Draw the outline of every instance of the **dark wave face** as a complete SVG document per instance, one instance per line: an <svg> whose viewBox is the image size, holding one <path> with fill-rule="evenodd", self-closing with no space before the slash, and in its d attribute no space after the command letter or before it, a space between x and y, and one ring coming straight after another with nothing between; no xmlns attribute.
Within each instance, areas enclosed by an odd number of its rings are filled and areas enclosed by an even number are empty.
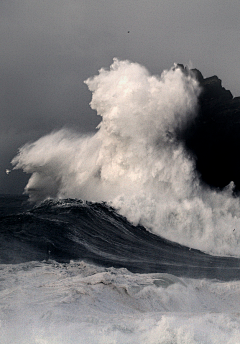
<svg viewBox="0 0 240 344"><path fill-rule="evenodd" d="M103 203L97 203L83 202L79 200L68 199L59 201L46 201L26 211L19 213L11 212L7 206L8 214L3 214L5 210L1 206L0 228L1 244L0 263L17 263L38 260L55 260L61 262L66 262L72 259L85 260L104 266L123 267L133 272L145 273L152 272L161 272L174 274L179 276L203 278L216 278L222 280L240 279L240 260L236 258L213 257L200 251L188 248L164 239L149 232L143 226L134 226L110 207ZM9 198L7 202L17 204L16 197ZM22 198L18 197L18 204L22 203ZM27 207L25 202L22 207Z"/></svg>

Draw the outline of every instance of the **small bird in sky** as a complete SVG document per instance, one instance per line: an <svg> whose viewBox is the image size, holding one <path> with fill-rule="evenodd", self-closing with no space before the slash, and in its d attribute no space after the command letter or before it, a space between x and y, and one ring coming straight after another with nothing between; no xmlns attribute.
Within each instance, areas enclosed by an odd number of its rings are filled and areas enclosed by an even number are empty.
<svg viewBox="0 0 240 344"><path fill-rule="evenodd" d="M8 175L11 171L12 170L6 169L6 174Z"/></svg>
<svg viewBox="0 0 240 344"><path fill-rule="evenodd" d="M130 31L126 32L129 33L130 33Z"/></svg>

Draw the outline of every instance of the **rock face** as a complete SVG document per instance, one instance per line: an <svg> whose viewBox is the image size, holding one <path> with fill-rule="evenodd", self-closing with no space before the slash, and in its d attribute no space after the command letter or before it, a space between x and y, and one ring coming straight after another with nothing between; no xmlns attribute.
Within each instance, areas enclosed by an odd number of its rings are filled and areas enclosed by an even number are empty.
<svg viewBox="0 0 240 344"><path fill-rule="evenodd" d="M191 123L185 131L182 138L188 151L193 155L196 161L196 167L200 174L202 181L213 187L222 188L229 184L232 180L235 183L236 191L240 192L240 97L233 98L231 92L222 87L222 82L216 75L208 78L204 78L199 70L194 69L189 71L199 82L202 88L202 92L199 98L199 113L194 123Z"/></svg>

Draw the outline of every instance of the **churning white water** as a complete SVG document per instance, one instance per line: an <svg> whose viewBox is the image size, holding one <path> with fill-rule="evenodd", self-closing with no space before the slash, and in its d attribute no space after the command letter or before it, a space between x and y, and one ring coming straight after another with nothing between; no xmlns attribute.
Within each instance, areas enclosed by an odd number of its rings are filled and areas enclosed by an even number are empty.
<svg viewBox="0 0 240 344"><path fill-rule="evenodd" d="M161 344L240 344L240 315L239 310L240 286L238 281L228 282L222 282L181 278L166 274L133 274L125 269L103 268L81 262L72 262L68 264L61 264L49 261L44 263L34 262L15 265L1 265L1 273L2 285L0 293L1 302L0 307L1 320L0 327L0 343L5 344L111 344L136 343Z"/></svg>

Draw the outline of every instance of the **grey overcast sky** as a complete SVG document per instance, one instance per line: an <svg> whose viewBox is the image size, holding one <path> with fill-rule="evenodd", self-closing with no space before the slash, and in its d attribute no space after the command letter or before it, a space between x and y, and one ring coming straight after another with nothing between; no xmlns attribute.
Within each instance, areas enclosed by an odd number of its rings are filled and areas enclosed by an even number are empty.
<svg viewBox="0 0 240 344"><path fill-rule="evenodd" d="M1 75L0 110L1 121L0 132L1 155L0 164L0 193L22 193L26 180L19 170L9 174L5 173L6 168L11 168L10 161L16 155L18 147L56 129L67 127L83 132L94 130L99 120L89 106L91 95L83 81L87 78L96 74L101 67L109 68L113 58L127 59L142 64L153 74L161 74L162 70L170 68L174 62L186 64L192 63L193 67L200 69L205 77L217 74L223 81L223 86L231 90L234 96L240 95L240 0L232 0L115 0L1 0L0 5L0 71Z"/></svg>

